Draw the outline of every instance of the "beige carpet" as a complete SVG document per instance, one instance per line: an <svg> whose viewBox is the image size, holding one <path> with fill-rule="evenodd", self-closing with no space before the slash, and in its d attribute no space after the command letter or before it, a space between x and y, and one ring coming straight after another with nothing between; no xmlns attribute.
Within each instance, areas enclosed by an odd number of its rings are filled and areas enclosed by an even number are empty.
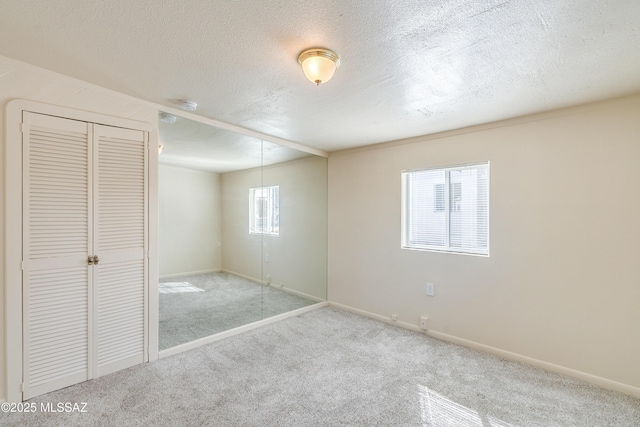
<svg viewBox="0 0 640 427"><path fill-rule="evenodd" d="M326 307L184 353L84 383L30 400L38 406L42 403L87 402L86 413L0 414L0 424L11 426L380 426L453 426L457 427L554 426L640 426L640 399L602 389L577 380L432 339L424 335L331 308Z"/></svg>
<svg viewBox="0 0 640 427"><path fill-rule="evenodd" d="M159 304L159 349L163 350L201 338L317 303L269 286L264 286L232 274L219 272L179 277L179 283L174 279L160 280L165 283L172 282L173 286L160 287Z"/></svg>

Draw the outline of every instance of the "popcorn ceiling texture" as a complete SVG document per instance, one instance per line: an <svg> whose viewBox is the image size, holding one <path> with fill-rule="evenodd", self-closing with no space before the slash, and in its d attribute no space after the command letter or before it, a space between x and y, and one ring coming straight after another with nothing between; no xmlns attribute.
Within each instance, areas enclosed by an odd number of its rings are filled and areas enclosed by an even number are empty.
<svg viewBox="0 0 640 427"><path fill-rule="evenodd" d="M633 93L640 91L639 23L640 2L625 0L527 0L471 2L464 0L383 1L273 0L265 3L221 0L113 1L23 0L2 2L0 6L0 54L163 105L175 106L172 100L189 97L199 104L198 114L329 151L426 134ZM317 88L305 78L296 58L303 49L320 45L334 50L341 56L341 66L331 81Z"/></svg>
<svg viewBox="0 0 640 427"><path fill-rule="evenodd" d="M640 399L607 390L570 378L433 339L421 334L331 308L322 308L184 353L64 389L30 400L39 406L43 402L87 402L87 413L0 414L0 424L4 426L38 425L43 426L297 426L476 426L480 427L539 426L640 426Z"/></svg>

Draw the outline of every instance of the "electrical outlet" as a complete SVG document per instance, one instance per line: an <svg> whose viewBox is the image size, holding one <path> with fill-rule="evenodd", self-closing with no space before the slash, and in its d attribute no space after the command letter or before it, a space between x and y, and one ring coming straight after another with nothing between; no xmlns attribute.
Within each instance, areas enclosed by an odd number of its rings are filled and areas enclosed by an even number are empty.
<svg viewBox="0 0 640 427"><path fill-rule="evenodd" d="M432 283L427 283L426 288L426 294L429 296L434 296L435 294L435 285Z"/></svg>
<svg viewBox="0 0 640 427"><path fill-rule="evenodd" d="M421 329L426 330L428 329L428 317L424 316L421 316L419 325Z"/></svg>
<svg viewBox="0 0 640 427"><path fill-rule="evenodd" d="M269 261L269 254L265 254L264 259L265 257L265 263L268 263Z"/></svg>
<svg viewBox="0 0 640 427"><path fill-rule="evenodd" d="M391 316L391 320L393 321L397 321L398 317L397 318L397 314L392 314Z"/></svg>

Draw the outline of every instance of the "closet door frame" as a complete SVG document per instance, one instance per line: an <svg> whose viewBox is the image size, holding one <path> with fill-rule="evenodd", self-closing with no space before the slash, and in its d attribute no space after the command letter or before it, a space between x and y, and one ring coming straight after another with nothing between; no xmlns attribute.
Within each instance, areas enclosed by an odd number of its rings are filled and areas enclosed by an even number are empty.
<svg viewBox="0 0 640 427"><path fill-rule="evenodd" d="M23 177L22 146L22 119L24 111L111 126L139 130L148 132L149 149L148 156L148 269L147 313L148 361L158 360L158 206L158 143L157 122L151 123L143 122L27 100L16 99L9 102L6 107L5 124L5 201L4 224L5 245L4 249L5 317L5 365L0 369L4 369L6 385L5 395L8 402L19 402L23 400L22 386L23 376L22 258L23 254L22 247L22 181Z"/></svg>

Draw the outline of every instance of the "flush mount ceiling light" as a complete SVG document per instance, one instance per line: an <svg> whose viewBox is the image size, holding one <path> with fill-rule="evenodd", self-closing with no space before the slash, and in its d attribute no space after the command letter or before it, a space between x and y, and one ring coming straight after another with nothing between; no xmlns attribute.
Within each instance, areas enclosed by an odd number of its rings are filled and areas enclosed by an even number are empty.
<svg viewBox="0 0 640 427"><path fill-rule="evenodd" d="M197 103L193 101L185 99L181 99L177 101L178 107L186 111L195 111L197 108Z"/></svg>
<svg viewBox="0 0 640 427"><path fill-rule="evenodd" d="M340 60L337 54L329 49L321 48L312 48L301 52L298 58L298 62L301 66L305 75L309 80L317 85L324 83L330 80L333 76L340 64Z"/></svg>

